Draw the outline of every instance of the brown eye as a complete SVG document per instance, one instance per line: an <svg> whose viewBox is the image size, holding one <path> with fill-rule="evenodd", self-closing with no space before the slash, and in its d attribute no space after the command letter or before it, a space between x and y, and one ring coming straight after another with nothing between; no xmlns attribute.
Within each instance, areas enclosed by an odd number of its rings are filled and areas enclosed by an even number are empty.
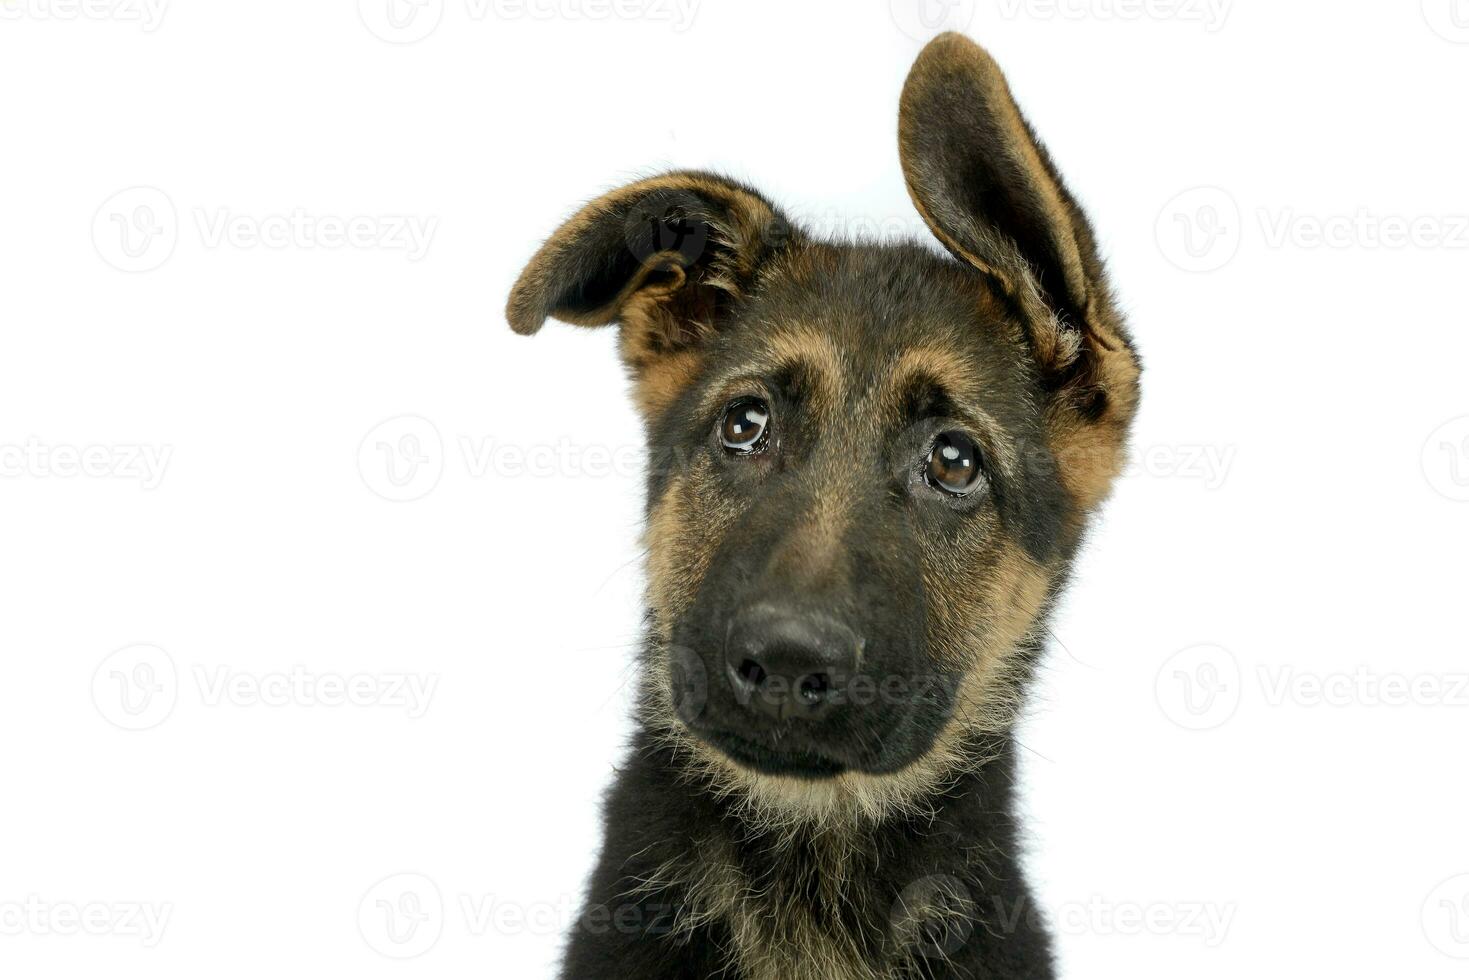
<svg viewBox="0 0 1469 980"><path fill-rule="evenodd" d="M982 475L979 450L973 440L961 432L951 431L939 435L930 451L927 463L926 478L930 484L952 495L960 496L970 492L980 483Z"/></svg>
<svg viewBox="0 0 1469 980"><path fill-rule="evenodd" d="M721 442L731 452L746 454L757 452L764 446L769 419L769 411L765 403L757 399L743 399L731 405L726 411L721 424Z"/></svg>

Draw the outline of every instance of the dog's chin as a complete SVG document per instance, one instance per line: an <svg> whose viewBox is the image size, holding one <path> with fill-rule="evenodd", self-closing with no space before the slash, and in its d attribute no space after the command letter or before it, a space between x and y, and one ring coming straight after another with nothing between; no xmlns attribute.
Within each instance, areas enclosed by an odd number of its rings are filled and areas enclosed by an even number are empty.
<svg viewBox="0 0 1469 980"><path fill-rule="evenodd" d="M852 768L846 763L812 750L774 749L731 732L697 731L696 736L741 767L763 775L791 777L809 780L833 779Z"/></svg>
<svg viewBox="0 0 1469 980"><path fill-rule="evenodd" d="M867 741L890 748L901 746L911 751L885 753L877 758L856 754L839 745L826 745L804 733L787 730L775 735L767 731L749 732L703 711L694 719L675 709L675 725L683 734L746 773L763 776L786 777L815 782L828 781L847 774L880 777L901 772L920 760L934 746L936 733L919 734L903 729Z"/></svg>

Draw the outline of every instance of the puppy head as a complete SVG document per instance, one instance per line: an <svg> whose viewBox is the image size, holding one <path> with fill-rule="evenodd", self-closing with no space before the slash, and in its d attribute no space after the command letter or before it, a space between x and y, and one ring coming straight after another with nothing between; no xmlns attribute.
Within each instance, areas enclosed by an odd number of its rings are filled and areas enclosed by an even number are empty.
<svg viewBox="0 0 1469 980"><path fill-rule="evenodd" d="M824 242L804 234L756 191L715 175L680 171L633 184L595 200L560 228L531 261L509 297L508 318L518 333L534 333L549 316L584 325L616 324L652 450L647 538L652 629L644 709L649 726L668 736L695 773L769 818L820 819L839 813L874 816L920 802L972 759L976 737L1005 728L1037 646L1036 634L1088 520L1120 467L1137 395L1138 363L1110 299L1088 224L1013 102L998 66L974 43L949 33L923 50L903 91L899 129L902 166L914 203L953 260L920 247Z"/></svg>

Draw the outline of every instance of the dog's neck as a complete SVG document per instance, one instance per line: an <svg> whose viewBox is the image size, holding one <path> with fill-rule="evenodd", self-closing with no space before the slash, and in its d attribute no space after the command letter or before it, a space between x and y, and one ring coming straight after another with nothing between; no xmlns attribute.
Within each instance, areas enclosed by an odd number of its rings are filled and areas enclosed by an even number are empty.
<svg viewBox="0 0 1469 980"><path fill-rule="evenodd" d="M655 809L659 820L639 837L624 873L641 883L637 890L670 908L671 932L691 934L707 927L728 938L749 978L848 977L876 980L902 975L913 944L936 929L966 929L969 942L977 922L1015 922L1018 916L1036 917L1016 856L1018 833L1012 809L1015 751L1010 736L987 736L980 753L987 761L936 791L922 811L900 811L872 820L841 823L799 822L772 827L751 816L760 812L721 787L704 782L681 766L677 747L642 730L635 739L629 764L609 804L612 827L629 827L617 816L645 818ZM805 965L817 945L832 965L827 973Z"/></svg>

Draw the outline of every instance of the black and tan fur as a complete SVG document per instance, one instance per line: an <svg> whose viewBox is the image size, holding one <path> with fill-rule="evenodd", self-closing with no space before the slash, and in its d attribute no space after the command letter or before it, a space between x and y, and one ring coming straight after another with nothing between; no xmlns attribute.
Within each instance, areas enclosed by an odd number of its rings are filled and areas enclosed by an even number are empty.
<svg viewBox="0 0 1469 980"><path fill-rule="evenodd" d="M509 298L508 319L518 333L533 334L549 316L590 327L616 322L651 450L647 528L649 613L636 741L607 799L604 850L566 954L563 977L587 980L729 977L747 980L893 980L904 977L1051 977L1049 938L1020 873L1012 798L1016 750L1010 726L1042 646L1044 624L1089 520L1118 473L1137 399L1139 363L1110 295L1088 223L1014 103L998 66L970 40L947 33L923 50L902 92L899 127L900 159L914 204L952 257L915 245L833 243L808 236L754 190L710 173L676 172L638 182L595 200L561 227L529 263ZM760 721L738 699L727 649L753 612L855 639L834 714ZM934 489L921 470L938 433L959 429L971 436L984 463L981 490L958 497ZM768 440L757 454L731 455L717 435L728 406L750 397L769 407ZM882 693L858 698L859 679Z"/></svg>

